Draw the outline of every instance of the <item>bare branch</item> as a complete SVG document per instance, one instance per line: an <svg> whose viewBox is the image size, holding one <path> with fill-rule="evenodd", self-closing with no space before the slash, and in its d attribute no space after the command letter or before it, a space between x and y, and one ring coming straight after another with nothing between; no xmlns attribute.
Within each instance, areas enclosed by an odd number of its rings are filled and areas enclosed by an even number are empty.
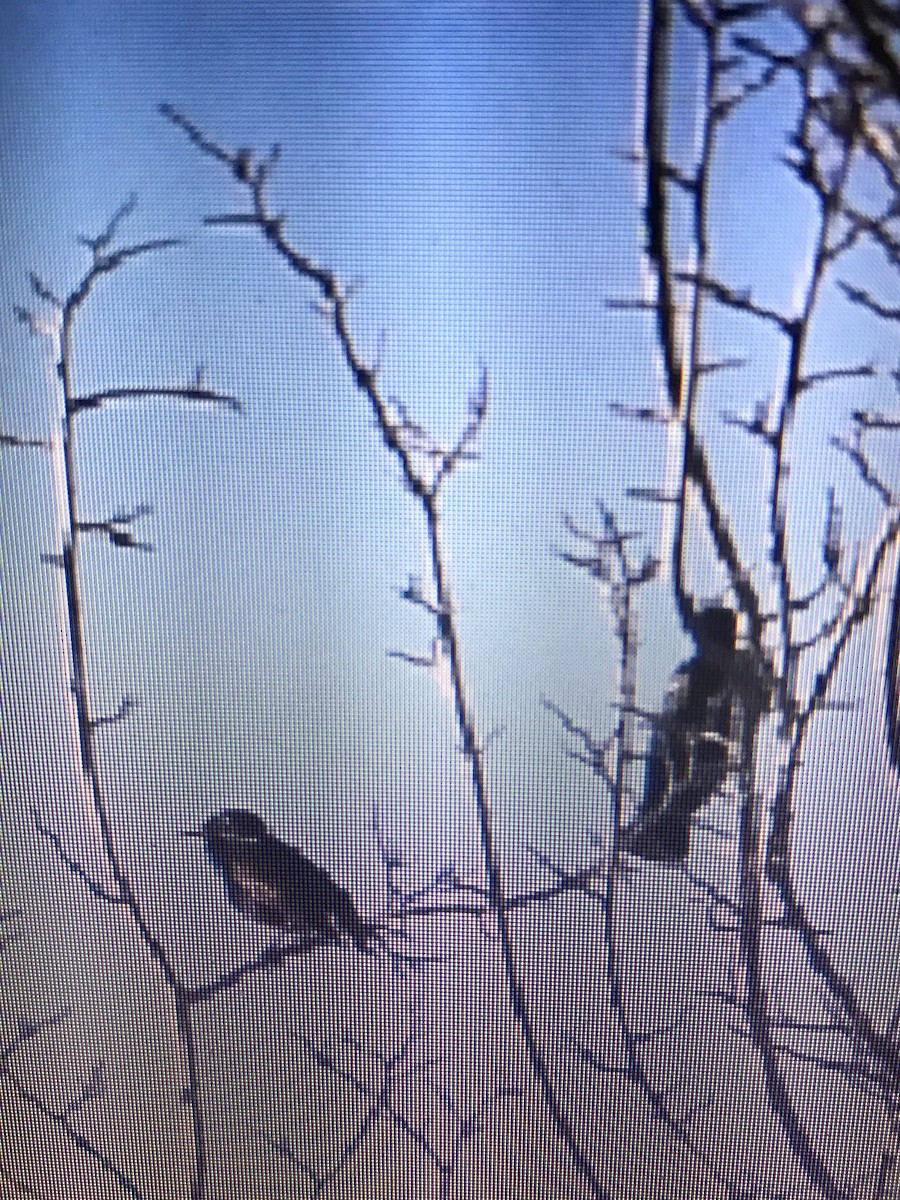
<svg viewBox="0 0 900 1200"><path fill-rule="evenodd" d="M80 533L101 533L106 535L114 546L121 548L135 548L147 553L153 552L152 544L137 540L130 527L137 521L151 513L150 507L141 505L131 513L118 514L106 521L77 520L75 527Z"/></svg>
<svg viewBox="0 0 900 1200"><path fill-rule="evenodd" d="M6 432L0 430L0 446L20 448L34 448L47 449L50 445L46 439L36 438L30 438Z"/></svg>
<svg viewBox="0 0 900 1200"><path fill-rule="evenodd" d="M137 193L132 193L113 214L104 230L98 235L92 238L82 236L77 240L83 245L91 250L95 257L100 257L102 252L110 245L123 221L134 212L137 206Z"/></svg>
<svg viewBox="0 0 900 1200"><path fill-rule="evenodd" d="M900 556L898 556L895 573L890 625L885 660L885 698L888 745L894 768L900 771Z"/></svg>
<svg viewBox="0 0 900 1200"><path fill-rule="evenodd" d="M220 405L238 413L244 411L241 402L231 395L201 386L155 386L151 385L110 388L82 395L71 396L69 412L74 413L86 409L97 409L105 402L117 400L137 400L163 398L174 398L202 404Z"/></svg>
<svg viewBox="0 0 900 1200"><path fill-rule="evenodd" d="M315 286L354 382L367 400L386 450L398 460L407 489L419 501L426 524L439 621L438 635L448 662L456 722L461 736L462 752L470 771L485 869L489 886L489 902L499 935L501 955L512 1008L532 1070L553 1125L578 1173L593 1197L605 1199L608 1194L579 1143L570 1120L562 1107L529 1012L504 907L505 893L495 846L493 819L476 728L463 680L459 641L441 545L438 494L442 484L467 453L483 421L488 401L487 373L483 370L480 388L470 403L469 419L453 450L425 456L426 466L421 468L422 447L415 430L408 427L402 412L396 414L379 389L376 369L361 358L350 329L347 292L335 275L321 267L286 240L283 220L271 214L266 189L268 169L247 151L229 152L207 137L195 124L167 104L160 112L185 132L196 148L220 161L247 188L256 225L262 237L292 271Z"/></svg>
<svg viewBox="0 0 900 1200"><path fill-rule="evenodd" d="M89 875L83 865L69 855L66 851L58 834L48 826L43 823L37 810L33 808L32 816L37 832L49 841L57 856L67 869L87 887L88 891L98 899L106 903L119 904L123 903L121 895L109 891Z"/></svg>
<svg viewBox="0 0 900 1200"><path fill-rule="evenodd" d="M880 318L890 321L900 321L900 307L891 307L880 302L866 289L854 287L845 281L841 280L837 284L851 302L865 308Z"/></svg>

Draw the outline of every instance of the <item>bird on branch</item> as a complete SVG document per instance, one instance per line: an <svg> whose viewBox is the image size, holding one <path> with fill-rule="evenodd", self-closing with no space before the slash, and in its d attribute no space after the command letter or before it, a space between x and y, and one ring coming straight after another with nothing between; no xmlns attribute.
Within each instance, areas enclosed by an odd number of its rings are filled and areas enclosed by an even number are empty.
<svg viewBox="0 0 900 1200"><path fill-rule="evenodd" d="M185 831L185 836L200 838L214 867L223 877L228 898L238 911L259 923L296 936L311 935L336 941L346 934L361 952L368 952L371 941L379 939L377 928L361 918L348 891L339 886L331 876L298 849L269 832L263 819L248 809L227 808L208 818L199 829Z"/></svg>
<svg viewBox="0 0 900 1200"><path fill-rule="evenodd" d="M731 752L736 660L736 614L726 607L712 607L699 612L692 630L698 647L695 655L677 668L672 676L660 716L654 721L646 763L643 799L632 822L622 832L622 843L627 852L650 861L677 862L688 856L690 824L693 814L711 801L726 779Z"/></svg>

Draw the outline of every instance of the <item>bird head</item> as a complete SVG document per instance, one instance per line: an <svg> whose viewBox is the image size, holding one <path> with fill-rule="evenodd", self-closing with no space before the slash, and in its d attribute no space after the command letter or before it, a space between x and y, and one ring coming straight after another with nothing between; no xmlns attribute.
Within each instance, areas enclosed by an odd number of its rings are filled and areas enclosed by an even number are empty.
<svg viewBox="0 0 900 1200"><path fill-rule="evenodd" d="M733 651L736 643L737 625L737 614L731 609L721 606L713 606L703 610L696 615L694 631L701 653L713 654L717 651Z"/></svg>
<svg viewBox="0 0 900 1200"><path fill-rule="evenodd" d="M267 827L264 820L250 810L237 808L227 808L208 818L198 830L185 830L185 836L202 838L208 846L213 845L237 849L264 844L268 837Z"/></svg>

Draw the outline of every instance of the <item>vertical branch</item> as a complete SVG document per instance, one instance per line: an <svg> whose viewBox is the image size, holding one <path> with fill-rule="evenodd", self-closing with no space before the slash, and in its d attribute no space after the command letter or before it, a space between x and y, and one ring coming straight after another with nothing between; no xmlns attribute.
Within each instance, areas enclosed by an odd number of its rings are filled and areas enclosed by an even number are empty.
<svg viewBox="0 0 900 1200"><path fill-rule="evenodd" d="M788 342L788 366L779 405L779 417L772 442L773 458L773 478L770 503L771 555L776 572L779 599L780 657L776 672L780 694L780 709L787 720L796 653L792 643L792 591L787 542L787 488L790 472L790 437L803 386L805 351L815 309L827 268L834 257L829 247L833 226L841 211L845 186L848 180L854 152L853 139L841 143L836 179L830 187L819 177L812 161L814 153L809 129L813 119L812 68L804 66L800 68L804 95L801 128L796 137L804 157L797 169L810 183L818 206L818 227L815 234L813 256L799 314L785 326Z"/></svg>
<svg viewBox="0 0 900 1200"><path fill-rule="evenodd" d="M552 1125L576 1171L591 1195L600 1200L608 1195L579 1142L573 1124L563 1108L535 1030L515 956L500 865L496 847L493 818L476 727L466 698L459 639L441 543L439 504L439 491L460 464L471 457L488 407L488 376L484 371L464 428L453 447L442 447L402 409L388 403L379 387L376 368L365 362L354 341L348 318L349 294L335 275L295 248L284 235L284 218L271 213L266 186L279 154L259 158L247 150L229 151L208 137L193 121L166 103L160 109L163 116L183 131L198 150L225 166L248 193L251 210L206 217L207 225L253 228L298 277L312 283L320 295L320 310L331 326L350 374L369 406L386 450L397 459L407 488L421 506L429 542L439 648L449 659L455 718L470 771L488 887L488 906L496 926L512 1013L520 1031L527 1056Z"/></svg>
<svg viewBox="0 0 900 1200"><path fill-rule="evenodd" d="M123 260L119 255L106 260L102 256L104 243L95 252L95 263L82 282L65 303L59 341L58 373L62 384L64 408L63 441L66 494L66 524L63 530L63 556L75 702L83 771L89 787L107 861L112 871L120 900L127 908L142 940L158 964L174 998L177 1024L185 1055L189 1084L185 1094L191 1112L194 1147L194 1170L191 1193L193 1200L202 1200L205 1195L206 1162L205 1141L199 1090L199 1076L191 1015L185 992L161 943L150 927L118 851L95 760L85 644L81 619L82 610L77 560L78 541L80 536L77 496L76 416L84 407L78 403L72 384L72 341L74 321L99 276L116 268ZM114 220L108 232L111 238L116 224Z"/></svg>
<svg viewBox="0 0 900 1200"><path fill-rule="evenodd" d="M512 1010L522 1036L526 1052L552 1123L576 1170L592 1196L600 1198L608 1195L580 1144L574 1129L561 1104L527 1006L527 999L516 961L508 915L508 904L495 843L492 811L487 791L481 753L473 718L466 703L456 622L452 619L444 563L441 555L436 497L425 503L438 608L447 617L442 623L446 649L449 656L457 723L461 733L463 753L469 764L479 823L483 857L488 883L488 905L496 924Z"/></svg>
<svg viewBox="0 0 900 1200"><path fill-rule="evenodd" d="M703 281L708 271L708 211L712 164L718 128L729 108L718 103L719 28L715 21L706 19L692 5L684 8L690 21L700 29L704 47L704 99L701 111L700 147L694 172L686 176L670 158L668 128L673 12L672 0L652 0L647 45L647 76L644 143L647 183L645 217L648 233L647 251L656 280L657 327L666 379L670 411L681 423L683 444L679 495L676 503L672 558L675 595L684 628L692 629L694 612L684 577L688 492L694 477L693 466L700 451L692 421L700 383L699 361L704 301ZM695 260L688 275L691 290L686 337L688 354L680 341L678 314L668 188L681 187L691 198L692 241Z"/></svg>
<svg viewBox="0 0 900 1200"><path fill-rule="evenodd" d="M896 562L890 625L885 661L885 698L888 747L892 762L896 770L900 771L900 553Z"/></svg>
<svg viewBox="0 0 900 1200"><path fill-rule="evenodd" d="M685 629L691 629L694 614L684 577L684 567L689 486L693 480L692 462L699 451L693 421L700 383L699 360L701 350L704 298L701 282L708 273L708 234L707 227L711 168L721 110L716 108L718 35L718 26L705 20L701 25L704 50L704 98L702 106L700 148L695 174L691 182L692 241L695 256L693 280L691 284L688 363L682 378L677 412L682 422L683 442L680 494L677 502L673 557L675 596Z"/></svg>
<svg viewBox="0 0 900 1200"><path fill-rule="evenodd" d="M667 182L671 177L668 149L669 90L672 65L673 0L650 0L646 44L646 73L643 134L646 180L644 214L647 242L646 250L656 281L655 309L659 342L662 352L670 409L679 412L682 390L682 352L677 336L675 287L669 251L669 216Z"/></svg>
<svg viewBox="0 0 900 1200"><path fill-rule="evenodd" d="M645 222L647 229L647 254L656 284L655 312L670 415L679 423L682 438L681 461L671 553L675 600L684 629L694 630L695 608L684 576L689 496L693 487L706 516L716 551L729 576L740 607L750 622L752 640L761 639L762 625L759 600L744 568L716 496L704 451L696 430L695 416L702 384L711 365L702 361L703 324L709 281L709 220L714 159L719 131L739 102L759 85L750 85L730 96L723 95L722 79L728 62L724 44L724 28L728 20L741 20L741 13L730 14L724 6L710 17L690 2L679 5L690 25L698 30L702 41L704 92L699 115L699 145L695 162L687 173L670 157L668 128L672 63L673 0L652 0L646 47L647 72L643 153L646 166ZM690 199L691 269L677 272L671 226L669 189L679 189ZM689 286L684 333L679 333L677 281ZM712 365L738 366L738 362Z"/></svg>
<svg viewBox="0 0 900 1200"><path fill-rule="evenodd" d="M847 1019L858 1044L879 1065L882 1088L887 1108L893 1112L900 1094L900 1048L889 1033L881 1033L865 1011L848 980L838 968L804 909L796 889L788 852L788 829L780 823L789 822L796 775L812 718L826 702L829 690L854 634L871 609L884 560L900 538L900 514L899 510L883 531L865 576L864 586L848 599L848 608L828 656L819 671L810 701L795 717L786 767L779 783L773 810L773 825L767 849L766 873L779 889L786 925L798 935L811 968L821 979Z"/></svg>
<svg viewBox="0 0 900 1200"><path fill-rule="evenodd" d="M192 1200L202 1200L206 1193L206 1156L197 1055L188 994L145 914L118 849L96 761L94 734L97 727L119 719L92 715L78 552L81 538L93 532L104 531L115 546L148 549L133 538L127 526L146 509L105 521L85 521L79 512L77 474L77 417L86 410L99 408L110 397L141 399L162 393L192 401L238 407L233 399L201 386L156 388L148 387L122 388L79 396L73 381L74 333L78 317L97 284L133 260L180 244L174 239L155 239L116 250L110 248L122 221L134 210L134 197L120 207L99 237L81 240L93 255L89 269L65 300L61 300L34 274L30 284L39 301L52 306L59 318L56 368L62 391L62 463L64 490L61 508L62 565L65 595L71 677L82 772L100 831L104 855L116 886L113 894L95 885L80 865L63 854L65 865L88 886L94 895L124 907L172 995L180 1041L184 1052L188 1084L183 1093L191 1114L194 1160L191 1187ZM17 314L33 333L41 332L40 323L32 312L18 307ZM128 712L128 703L122 704L120 718Z"/></svg>
<svg viewBox="0 0 900 1200"><path fill-rule="evenodd" d="M769 1102L804 1173L826 1200L849 1200L848 1194L840 1188L812 1143L792 1101L780 1068L773 1039L767 993L764 981L761 949L762 893L760 863L760 831L753 777L754 743L761 713L749 690L744 696L746 713L741 746L741 795L739 851L740 881L739 927L746 977L746 1009L750 1032L759 1053Z"/></svg>
<svg viewBox="0 0 900 1200"><path fill-rule="evenodd" d="M884 251L895 273L898 264L889 229L897 192L896 164L883 159L866 106L877 112L880 92L873 76L859 65L846 40L853 30L840 25L837 6L820 28L796 19L806 50L787 62L801 87L801 108L791 143L793 153L787 162L816 202L817 218L812 257L797 318L784 326L789 345L788 368L779 402L779 420L771 441L774 463L771 503L772 557L778 584L781 659L778 674L778 699L788 756L775 796L766 859L767 875L778 887L787 926L798 934L809 964L846 1017L859 1050L877 1063L884 1104L893 1113L900 1083L900 1058L891 1038L879 1032L803 909L792 874L790 836L793 799L798 765L813 715L826 704L840 663L854 635L872 610L880 574L900 532L897 500L871 470L860 442L870 414L856 410L858 440L834 443L847 452L865 484L872 487L887 510L884 526L860 582L845 586L842 606L828 630L814 640L823 650L809 700L801 704L794 668L802 648L793 646L791 615L795 608L785 533L791 426L801 399L821 381L866 378L876 373L873 366L838 367L814 376L805 369L806 345L827 274L864 235ZM889 199L880 216L864 216L855 210L850 192L853 163L864 156L879 168ZM890 716L892 701L891 661L896 666L899 591L895 591L885 657L887 710ZM838 281L846 296L880 318L887 312L869 295ZM831 499L823 558L834 574L840 564L840 544L829 545L834 507ZM752 52L774 58L774 53L754 44ZM894 753L889 720L888 749Z"/></svg>

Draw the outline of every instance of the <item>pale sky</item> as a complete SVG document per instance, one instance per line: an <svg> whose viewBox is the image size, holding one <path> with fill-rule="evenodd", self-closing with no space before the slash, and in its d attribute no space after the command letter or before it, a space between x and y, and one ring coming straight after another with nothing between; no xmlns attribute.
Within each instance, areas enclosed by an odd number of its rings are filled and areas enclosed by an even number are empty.
<svg viewBox="0 0 900 1200"><path fill-rule="evenodd" d="M5 4L0 17L4 173L13 184L0 192L1 395L3 427L44 435L53 429L53 361L12 317L12 303L29 303L29 271L65 293L87 263L76 237L97 233L132 191L140 201L121 238L183 236L185 246L133 265L99 287L80 324L74 366L79 387L189 380L202 363L207 381L241 399L244 416L192 412L163 402L111 408L79 419L79 488L85 517L151 504L140 532L156 546L152 557L85 545L83 572L93 702L102 715L128 694L141 704L126 724L104 733L100 753L116 821L153 907L184 923L210 882L177 831L227 802L252 804L377 908L379 876L370 829L373 803L418 871L479 862L473 807L447 705L435 681L387 655L429 653L433 624L398 596L412 575L428 574L423 524L343 367L310 293L246 233L204 230L201 219L243 203L234 183L157 114L168 100L228 146L283 147L271 196L297 246L360 287L353 311L361 347L381 357L383 389L444 438L459 429L483 367L489 372L491 401L478 458L446 486L443 532L467 681L487 754L488 777L510 873L527 869L526 843L579 862L608 817L603 789L574 762L544 696L601 735L614 721L616 649L607 610L592 584L558 559L566 513L588 526L601 499L659 550L659 513L626 500L626 487L662 481L666 435L611 418L608 404L658 402L659 376L649 318L608 310L606 299L642 295L641 224L633 163L638 15L631 5L573 5L397 6L120 3ZM61 822L71 819L73 742L65 727L65 660L48 656L64 632L59 582L39 556L56 548L51 480L40 454L1 456L5 657L2 684L15 768L28 796ZM774 105L792 101L785 89L741 115L723 138L715 258L727 281L790 309L806 255L808 214L794 180L778 169ZM765 462L719 415L750 412L774 390L783 353L763 332L714 318L709 345L755 356L746 371L721 377L700 420L725 507L756 571L767 556ZM848 494L847 531L871 526L873 507L827 439L859 397L845 395L800 417L791 541L804 578L815 579L828 485ZM645 704L657 704L668 671L687 653L663 579L644 599L639 689ZM845 304L817 325L823 364L888 352L886 335ZM689 39L680 46L678 95L688 115L697 89ZM722 585L704 566L697 586L706 599ZM687 150L695 136L687 115L676 136Z"/></svg>

